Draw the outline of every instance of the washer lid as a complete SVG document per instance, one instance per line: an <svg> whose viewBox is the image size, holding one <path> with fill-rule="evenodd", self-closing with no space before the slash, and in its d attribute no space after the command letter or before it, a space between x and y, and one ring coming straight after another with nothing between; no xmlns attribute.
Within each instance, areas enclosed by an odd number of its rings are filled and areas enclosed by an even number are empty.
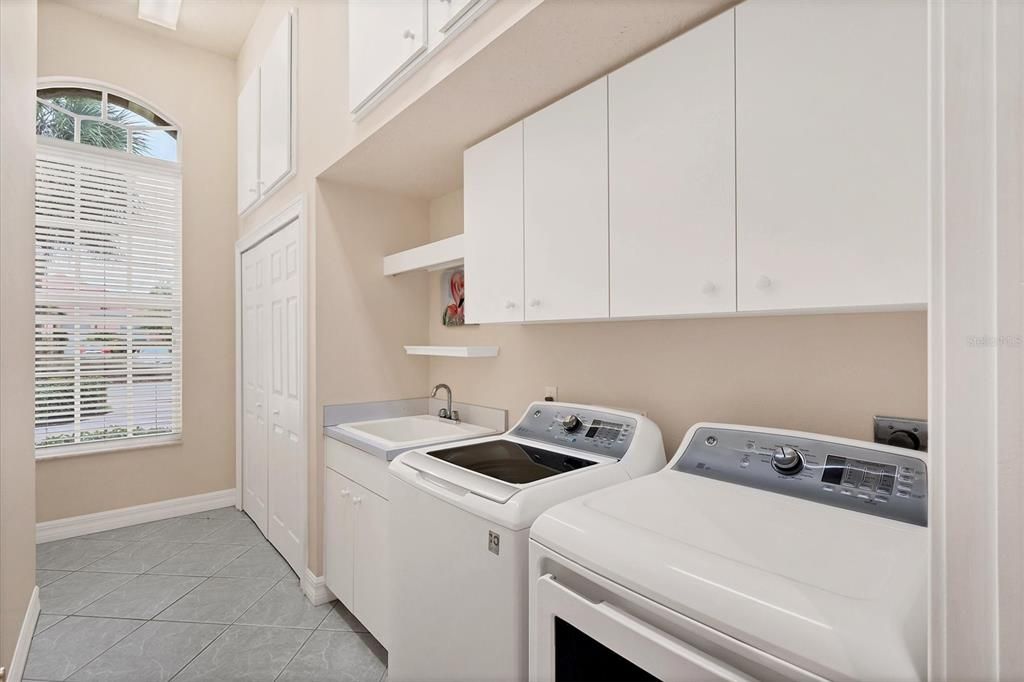
<svg viewBox="0 0 1024 682"><path fill-rule="evenodd" d="M425 454L471 471L511 484L526 484L596 464L596 461L573 456L503 439L497 439L433 449L422 449Z"/></svg>
<svg viewBox="0 0 1024 682"><path fill-rule="evenodd" d="M666 470L557 506L539 518L532 527L531 538L591 570L665 606L764 651L831 679L918 679L924 677L927 535L925 528L670 470Z"/></svg>

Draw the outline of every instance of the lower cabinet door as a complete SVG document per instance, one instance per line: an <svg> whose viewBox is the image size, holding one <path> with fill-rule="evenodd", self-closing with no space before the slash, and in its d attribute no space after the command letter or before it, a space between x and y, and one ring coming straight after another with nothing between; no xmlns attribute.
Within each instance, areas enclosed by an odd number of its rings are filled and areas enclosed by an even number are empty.
<svg viewBox="0 0 1024 682"><path fill-rule="evenodd" d="M354 611L354 564L355 542L355 508L353 504L353 497L359 486L331 469L327 469L325 480L324 528L325 566L325 581L328 588L345 606Z"/></svg>
<svg viewBox="0 0 1024 682"><path fill-rule="evenodd" d="M389 644L388 602L389 590L388 522L389 504L387 500L364 488L359 487L352 500L356 512L355 527L354 585L355 599L354 613L367 629L387 648Z"/></svg>

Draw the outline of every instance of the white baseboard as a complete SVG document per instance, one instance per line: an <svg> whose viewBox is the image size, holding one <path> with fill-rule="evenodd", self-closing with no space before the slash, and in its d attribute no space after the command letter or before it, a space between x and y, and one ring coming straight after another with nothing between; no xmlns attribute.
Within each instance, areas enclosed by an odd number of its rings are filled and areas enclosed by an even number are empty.
<svg viewBox="0 0 1024 682"><path fill-rule="evenodd" d="M47 542L169 518L192 513L207 511L236 504L236 492L234 488L209 493L167 500L135 506L38 523L36 527L37 543Z"/></svg>
<svg viewBox="0 0 1024 682"><path fill-rule="evenodd" d="M300 581L301 587L303 591L311 603L316 606L330 602L334 600L335 596L326 586L324 576L316 576L307 568L303 577Z"/></svg>
<svg viewBox="0 0 1024 682"><path fill-rule="evenodd" d="M32 637L34 633L40 611L39 588L34 587L16 644L9 673L5 679L9 682L21 682L26 664Z"/></svg>

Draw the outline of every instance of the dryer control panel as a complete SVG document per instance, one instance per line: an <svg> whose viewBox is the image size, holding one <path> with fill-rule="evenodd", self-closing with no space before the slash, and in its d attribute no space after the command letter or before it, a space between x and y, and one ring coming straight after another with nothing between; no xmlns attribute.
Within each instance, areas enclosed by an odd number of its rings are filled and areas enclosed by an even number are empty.
<svg viewBox="0 0 1024 682"><path fill-rule="evenodd" d="M863 447L793 434L773 433L714 427L699 427L672 468L684 472L922 526L927 526L927 467L922 459L872 448L867 442Z"/></svg>
<svg viewBox="0 0 1024 682"><path fill-rule="evenodd" d="M625 455L631 445L637 426L637 419L627 416L588 408L581 406L556 403L534 403L510 433L515 436L619 459Z"/></svg>

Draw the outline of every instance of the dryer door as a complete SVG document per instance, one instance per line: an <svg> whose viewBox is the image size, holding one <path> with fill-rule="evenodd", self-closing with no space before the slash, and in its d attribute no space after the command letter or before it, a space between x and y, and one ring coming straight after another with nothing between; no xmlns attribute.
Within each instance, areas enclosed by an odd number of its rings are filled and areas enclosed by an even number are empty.
<svg viewBox="0 0 1024 682"><path fill-rule="evenodd" d="M754 682L754 679L605 601L593 602L559 582L552 575L542 575L536 585L536 617L532 624L538 628L535 656L531 663L531 678L540 681L570 682L588 680L635 680L639 682L705 682L712 680L735 682Z"/></svg>

